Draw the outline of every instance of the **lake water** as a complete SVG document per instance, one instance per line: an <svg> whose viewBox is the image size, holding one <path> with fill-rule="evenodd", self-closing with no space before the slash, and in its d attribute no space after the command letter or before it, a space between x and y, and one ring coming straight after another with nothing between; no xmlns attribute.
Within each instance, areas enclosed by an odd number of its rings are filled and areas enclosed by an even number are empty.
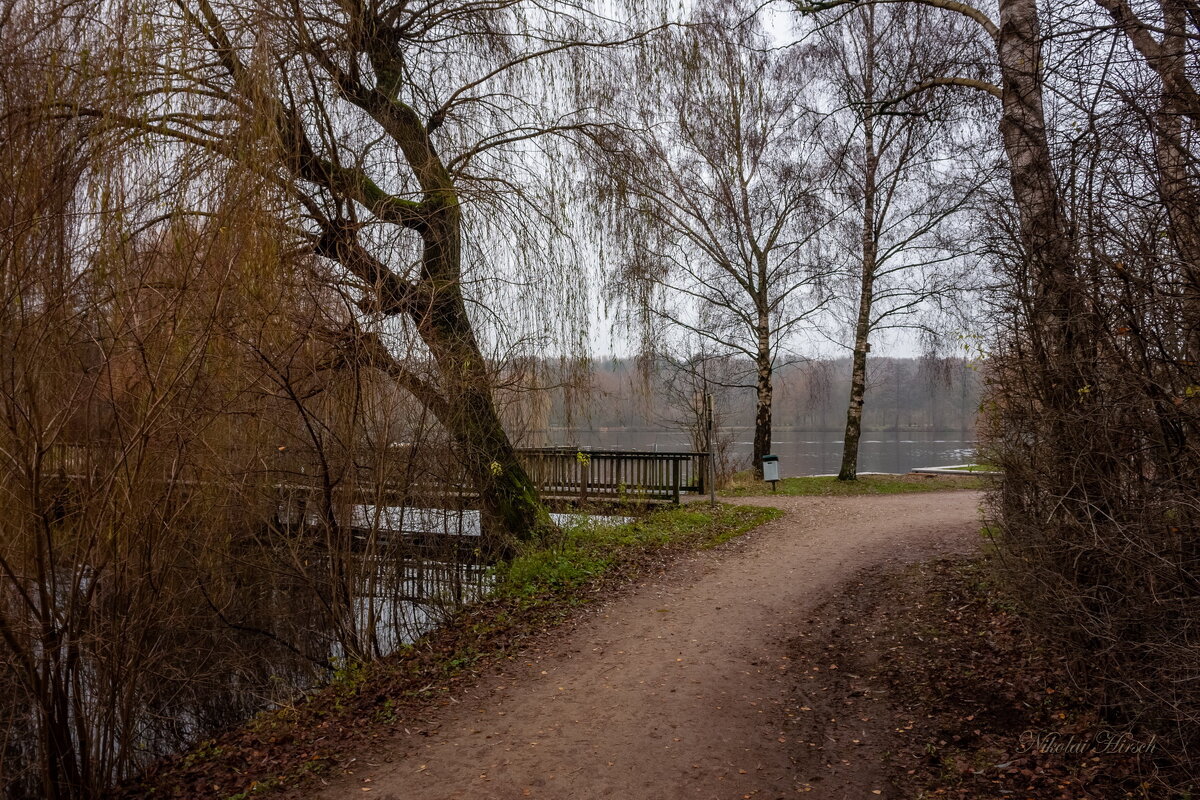
<svg viewBox="0 0 1200 800"><path fill-rule="evenodd" d="M482 532L481 515L478 510L461 509L407 508L386 506L358 505L352 508L351 524L358 528L372 528L383 534L399 532L415 532L446 533L463 536L480 536ZM633 517L550 512L549 516L554 523L563 527L588 527L618 525L633 521ZM316 524L313 516L311 524Z"/></svg>
<svg viewBox="0 0 1200 800"><path fill-rule="evenodd" d="M976 443L973 432L954 431L863 432L860 444L858 468L862 472L904 473L915 468L966 463L974 458ZM780 458L781 477L836 473L841 465L843 438L842 432L782 430L774 433L772 451ZM544 433L547 446L575 446L652 451L691 450L690 440L686 432L616 429L579 431L551 430ZM743 467L748 466L752 450L752 429L736 428L722 431L732 436L734 453Z"/></svg>

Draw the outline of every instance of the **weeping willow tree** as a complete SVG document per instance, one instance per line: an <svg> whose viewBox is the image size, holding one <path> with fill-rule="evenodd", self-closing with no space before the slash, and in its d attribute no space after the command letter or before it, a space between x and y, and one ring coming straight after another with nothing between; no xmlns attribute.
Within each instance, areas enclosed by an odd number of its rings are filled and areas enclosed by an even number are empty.
<svg viewBox="0 0 1200 800"><path fill-rule="evenodd" d="M533 540L553 527L504 427L492 393L500 363L516 342L579 341L572 221L564 190L572 181L567 150L596 130L582 99L589 52L637 40L613 21L577 4L540 4L487 0L414 4L398 0L333 2L178 0L167 4L98 4L93 11L113 27L120 66L89 76L108 87L97 99L56 104L54 113L90 123L136 141L145 158L162 162L194 150L271 183L292 246L307 248L330 265L328 281L354 300L358 312L350 323L355 360L384 372L438 419L480 500L485 529L496 552L509 553L517 540ZM85 76L96 55L84 49L57 56Z"/></svg>
<svg viewBox="0 0 1200 800"><path fill-rule="evenodd" d="M477 556L457 553L435 568L399 535L390 511L434 505L466 475L482 500L489 549L502 555L551 526L500 422L504 393L524 391L529 352L553 344L566 351L583 337L570 208L560 200L572 177L564 153L592 131L574 80L609 25L583 12L510 3L244 4L0 0L0 515L0 794L13 797L90 798L159 757L324 679L333 665L385 654L470 595L455 567Z"/></svg>

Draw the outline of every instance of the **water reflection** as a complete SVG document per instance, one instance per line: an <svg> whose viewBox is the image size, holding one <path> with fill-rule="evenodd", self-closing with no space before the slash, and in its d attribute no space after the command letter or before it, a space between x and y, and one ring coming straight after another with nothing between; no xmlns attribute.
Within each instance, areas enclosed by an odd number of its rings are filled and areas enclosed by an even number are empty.
<svg viewBox="0 0 1200 800"><path fill-rule="evenodd" d="M121 639L99 628L88 635L98 648L78 650L79 673L58 690L66 703L79 710L72 747L105 758L104 783L131 776L159 757L187 749L205 736L274 706L294 702L299 694L321 686L350 661L389 655L446 622L459 609L488 595L494 584L494 571L485 564L424 557L406 534L480 536L478 511L360 505L346 509L351 525L340 531L322 530L316 518L297 503L276 513L278 523L234 540L218 559L197 551L172 568L170 604L151 606L140 618L128 604L128 586L103 571L95 579L84 569L97 620L112 620L123 631ZM0 795L32 799L41 795L38 703L14 682L13 671L0 671ZM629 518L555 514L560 525L614 524ZM129 657L115 651L127 647Z"/></svg>
<svg viewBox="0 0 1200 800"><path fill-rule="evenodd" d="M407 508L358 505L353 508L352 520L355 527L370 528L381 534L410 533L442 533L465 536L481 536L481 516L478 510L462 509ZM560 527L619 525L632 521L632 517L551 512L549 516Z"/></svg>
<svg viewBox="0 0 1200 800"><path fill-rule="evenodd" d="M372 590L355 595L353 609L358 629L368 631L374 653L380 656L389 655L443 624L449 615L465 605L478 601L488 594L493 584L493 576L489 568L479 565L424 561L406 565L398 570L383 559L376 559L373 565ZM328 657L330 663L337 664L348 656L340 641L330 642Z"/></svg>

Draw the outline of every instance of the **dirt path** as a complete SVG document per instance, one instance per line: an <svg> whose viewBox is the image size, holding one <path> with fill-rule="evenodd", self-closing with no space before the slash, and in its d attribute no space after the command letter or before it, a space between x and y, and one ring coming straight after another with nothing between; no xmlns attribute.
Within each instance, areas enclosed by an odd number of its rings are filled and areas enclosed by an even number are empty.
<svg viewBox="0 0 1200 800"><path fill-rule="evenodd" d="M872 799L876 767L868 748L859 748L858 765L844 760L838 777L806 789L803 785L814 767L794 760L804 750L791 741L780 710L794 683L786 644L808 612L842 583L872 566L920 559L940 553L969 551L977 543L979 493L963 491L851 498L756 498L743 501L785 508L788 515L718 549L695 556L622 597L582 614L575 626L543 638L504 671L481 679L423 729L410 728L387 752L358 760L353 773L326 788L324 798L376 796L396 800L512 798L619 798L626 800L805 797Z"/></svg>

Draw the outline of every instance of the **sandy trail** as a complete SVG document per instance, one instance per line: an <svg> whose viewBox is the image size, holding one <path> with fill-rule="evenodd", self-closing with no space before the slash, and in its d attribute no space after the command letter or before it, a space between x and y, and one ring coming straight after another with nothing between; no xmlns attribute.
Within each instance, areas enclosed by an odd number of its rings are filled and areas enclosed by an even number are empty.
<svg viewBox="0 0 1200 800"><path fill-rule="evenodd" d="M809 766L793 761L801 753L778 711L794 684L786 644L805 615L846 581L876 565L913 561L944 553L969 552L977 543L979 493L959 491L850 498L752 498L743 502L782 507L784 517L720 548L692 556L615 600L582 613L576 624L541 638L521 657L467 689L421 729L399 735L386 751L363 757L323 793L324 798L375 797L402 800L512 798L622 798L628 800L803 797L871 799L876 767L869 751L844 770L853 778L827 782L798 795Z"/></svg>

